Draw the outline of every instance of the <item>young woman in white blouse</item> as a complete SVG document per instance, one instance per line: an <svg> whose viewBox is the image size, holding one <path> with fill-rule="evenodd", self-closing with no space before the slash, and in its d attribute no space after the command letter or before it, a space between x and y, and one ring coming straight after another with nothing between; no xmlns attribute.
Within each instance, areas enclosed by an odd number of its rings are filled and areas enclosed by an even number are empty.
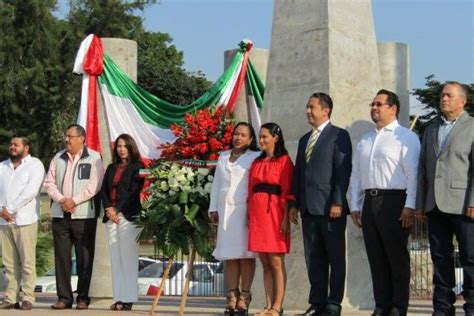
<svg viewBox="0 0 474 316"><path fill-rule="evenodd" d="M209 215L211 222L218 223L217 243L212 256L225 263L225 279L228 290L226 313L230 313L242 311L247 311L251 300L250 290L255 272L255 260L256 254L248 251L247 201L249 169L254 159L258 157L260 153L257 147L255 130L248 123L240 122L234 127L231 150L222 152L219 158L211 191Z"/></svg>

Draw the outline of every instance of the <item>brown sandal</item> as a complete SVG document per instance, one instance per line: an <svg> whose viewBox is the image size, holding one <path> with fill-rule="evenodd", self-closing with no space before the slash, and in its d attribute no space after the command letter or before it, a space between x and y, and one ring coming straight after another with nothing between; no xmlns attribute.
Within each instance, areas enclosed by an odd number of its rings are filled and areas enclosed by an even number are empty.
<svg viewBox="0 0 474 316"><path fill-rule="evenodd" d="M258 316L262 316L268 312L271 308L267 307L265 307L254 315Z"/></svg>
<svg viewBox="0 0 474 316"><path fill-rule="evenodd" d="M250 303L252 299L252 296L250 291L246 290L242 290L240 293L238 301L236 307L237 310L243 311L247 311L249 308Z"/></svg>
<svg viewBox="0 0 474 316"><path fill-rule="evenodd" d="M229 290L227 297L227 306L225 310L226 313L233 313L236 308L238 297L240 296L240 292L238 288L233 289Z"/></svg>
<svg viewBox="0 0 474 316"><path fill-rule="evenodd" d="M283 315L283 308L279 311L274 308L272 308L268 310L264 315L269 316L279 316Z"/></svg>

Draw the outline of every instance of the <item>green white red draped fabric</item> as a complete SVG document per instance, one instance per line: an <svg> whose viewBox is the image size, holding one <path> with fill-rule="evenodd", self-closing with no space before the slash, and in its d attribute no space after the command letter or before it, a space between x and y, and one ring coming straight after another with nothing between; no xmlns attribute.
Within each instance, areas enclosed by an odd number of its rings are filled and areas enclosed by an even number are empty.
<svg viewBox="0 0 474 316"><path fill-rule="evenodd" d="M89 147L100 151L97 109L97 87L99 87L104 102L110 136L112 142L122 133L130 134L136 141L143 159L151 159L159 157L160 152L158 147L161 143L174 141L174 137L169 128L172 123L182 122L185 114L214 105L226 107L232 113L243 84L247 85L247 98L249 115L251 123L257 130L261 124L259 111L263 106L264 85L249 59L249 53L253 43L246 39L239 44L239 49L232 62L228 68L207 92L190 104L183 106L176 105L161 99L149 93L135 83L126 75L119 68L108 55L104 54L100 38L94 35L89 35L81 44L75 61L74 72L83 74L83 80L81 102L78 119L78 123L85 128L88 136L86 142Z"/></svg>

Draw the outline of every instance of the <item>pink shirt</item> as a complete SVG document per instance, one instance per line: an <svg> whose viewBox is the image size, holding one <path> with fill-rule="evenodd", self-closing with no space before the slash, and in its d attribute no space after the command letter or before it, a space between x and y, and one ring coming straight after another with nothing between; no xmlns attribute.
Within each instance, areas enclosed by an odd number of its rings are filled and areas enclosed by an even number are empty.
<svg viewBox="0 0 474 316"><path fill-rule="evenodd" d="M90 199L96 195L100 190L104 174L101 162L99 158L92 162L90 180L87 185L86 188L75 196L73 196L73 171L82 154L82 150L75 155L73 155L67 152L68 158L66 172L64 178L62 190L59 189L56 183L56 160L53 159L50 164L50 167L45 180L44 185L49 195L54 201L58 202L65 198L72 198L76 205L77 205Z"/></svg>

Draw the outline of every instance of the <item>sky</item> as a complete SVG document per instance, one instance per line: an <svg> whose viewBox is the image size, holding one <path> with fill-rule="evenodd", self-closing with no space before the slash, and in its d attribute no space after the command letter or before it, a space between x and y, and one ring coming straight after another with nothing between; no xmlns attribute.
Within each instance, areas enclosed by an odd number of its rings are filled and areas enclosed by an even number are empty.
<svg viewBox="0 0 474 316"><path fill-rule="evenodd" d="M456 80L467 83L473 82L474 64L474 0L373 0L372 5L377 42L397 41L409 44L410 52L411 88L424 87L426 75L434 74L439 81ZM173 38L174 45L184 52L185 68L190 71L202 70L210 80L216 80L223 71L223 51L235 48L241 39L248 38L254 42L254 47L263 48L270 48L273 7L273 0L161 0L159 4L148 7L143 14L146 29L169 33Z"/></svg>
<svg viewBox="0 0 474 316"><path fill-rule="evenodd" d="M408 43L410 52L410 79L411 88L420 88L425 86L425 77L432 74L440 81L455 80L466 83L474 83L474 0L372 0L372 6L377 42L387 42L392 41ZM140 14L144 19L144 25L148 30L162 32L170 34L176 47L184 52L185 68L189 71L202 71L208 79L215 80L223 73L224 51L236 48L238 43L245 38L252 39L255 48L270 48L273 7L273 0L159 0L157 4L149 6ZM66 0L59 0L63 8Z"/></svg>

